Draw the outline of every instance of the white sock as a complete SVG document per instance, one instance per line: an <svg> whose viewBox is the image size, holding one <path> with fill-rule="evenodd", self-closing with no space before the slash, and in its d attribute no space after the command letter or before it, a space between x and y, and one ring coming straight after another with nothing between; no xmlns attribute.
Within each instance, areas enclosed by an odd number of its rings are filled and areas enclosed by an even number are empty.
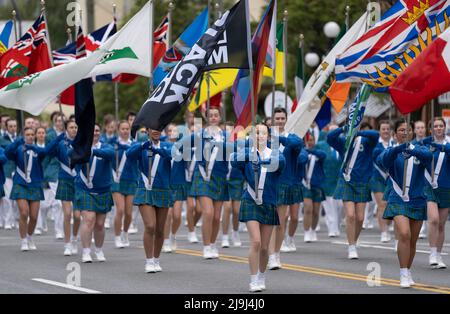
<svg viewBox="0 0 450 314"><path fill-rule="evenodd" d="M356 250L356 245L349 245L349 249L354 250Z"/></svg>
<svg viewBox="0 0 450 314"><path fill-rule="evenodd" d="M228 240L229 239L229 235L227 234L223 234L222 239L224 240Z"/></svg>
<svg viewBox="0 0 450 314"><path fill-rule="evenodd" d="M253 275L249 276L251 277L251 283L254 283L258 281L258 275Z"/></svg>
<svg viewBox="0 0 450 314"><path fill-rule="evenodd" d="M102 252L102 248L99 248L95 247L95 252L98 253Z"/></svg>
<svg viewBox="0 0 450 314"><path fill-rule="evenodd" d="M176 238L175 234L170 234L170 238L171 240L175 240Z"/></svg>
<svg viewBox="0 0 450 314"><path fill-rule="evenodd" d="M409 275L408 270L407 268L400 268L400 275L403 276L407 276Z"/></svg>
<svg viewBox="0 0 450 314"><path fill-rule="evenodd" d="M23 243L28 242L28 237L24 237L26 238L22 238L21 241Z"/></svg>
<svg viewBox="0 0 450 314"><path fill-rule="evenodd" d="M86 255L91 253L91 249L89 248L83 248L83 255Z"/></svg>
<svg viewBox="0 0 450 314"><path fill-rule="evenodd" d="M159 264L160 263L160 259L159 258L155 258L153 259L155 264Z"/></svg>
<svg viewBox="0 0 450 314"><path fill-rule="evenodd" d="M149 264L154 263L154 258L149 258L151 259L146 259L146 263Z"/></svg>
<svg viewBox="0 0 450 314"><path fill-rule="evenodd" d="M437 255L438 254L437 249L437 247L431 247L430 250L430 254L433 255Z"/></svg>
<svg viewBox="0 0 450 314"><path fill-rule="evenodd" d="M259 270L257 275L258 279L262 281L265 280L265 273L261 273Z"/></svg>

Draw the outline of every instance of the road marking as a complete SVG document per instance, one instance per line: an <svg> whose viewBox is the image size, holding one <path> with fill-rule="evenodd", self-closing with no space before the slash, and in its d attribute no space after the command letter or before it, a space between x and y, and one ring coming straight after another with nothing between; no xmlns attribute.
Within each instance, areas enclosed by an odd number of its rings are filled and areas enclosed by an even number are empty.
<svg viewBox="0 0 450 314"><path fill-rule="evenodd" d="M374 248L388 250L395 251L395 248L393 247L384 246L380 245L376 245L364 244L367 243L371 243L369 242L362 242L357 245L357 246L367 248ZM340 241L333 241L330 243L335 244L344 245L348 246L348 242ZM430 251L424 250L416 250L417 253L430 254ZM440 254L444 256L448 255L448 253L441 252L443 253Z"/></svg>
<svg viewBox="0 0 450 314"><path fill-rule="evenodd" d="M37 278L33 278L32 281L34 281L42 283L59 287L77 291L86 293L91 294L99 294L102 292L98 291L89 289L66 284L58 282L45 279Z"/></svg>
<svg viewBox="0 0 450 314"><path fill-rule="evenodd" d="M282 264L283 269L312 274L331 277L364 282L367 282L367 276L359 274L335 271L335 270L326 269L289 264ZM443 287L416 283L412 288L413 289L430 292L445 294L450 294L450 287ZM239 263L248 264L247 258L235 256L223 255L221 254L219 259L221 260ZM193 250L183 249L177 249L175 254L191 255L189 256L203 257L202 252ZM394 279L380 278L380 283L384 285L390 286L399 287L399 281Z"/></svg>

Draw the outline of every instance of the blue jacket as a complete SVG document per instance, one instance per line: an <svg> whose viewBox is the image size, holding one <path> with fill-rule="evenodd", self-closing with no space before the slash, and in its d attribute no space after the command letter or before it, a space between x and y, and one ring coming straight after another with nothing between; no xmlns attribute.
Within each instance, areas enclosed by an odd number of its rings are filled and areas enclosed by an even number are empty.
<svg viewBox="0 0 450 314"><path fill-rule="evenodd" d="M250 151L247 147L242 153L242 151L237 154L233 154L231 163L233 167L239 169L243 174L248 185L255 191L255 171L258 171L258 178L261 178L261 173L262 167L268 168L264 185L262 199L263 204L268 204L276 206L277 202L277 187L279 183L279 179L282 172L285 168L286 164L285 157L276 150L272 150L269 158L264 158L259 155L257 166L249 160ZM255 202L247 189L242 198ZM271 162L276 160L278 160L278 167L275 169L269 169Z"/></svg>
<svg viewBox="0 0 450 314"><path fill-rule="evenodd" d="M326 196L333 196L335 191L340 173L342 162L343 156L340 154L326 142L326 134L323 135L324 140L319 141L315 147L325 152L326 154L326 158L323 163L323 168L325 177L323 182L321 186L324 191Z"/></svg>
<svg viewBox="0 0 450 314"><path fill-rule="evenodd" d="M65 180L74 180L76 176L76 171L73 169L71 169L70 158L69 158L72 147L73 140L71 140L66 137L62 138L57 138L53 141L57 141L57 145L55 146L53 150L49 151L49 155L57 158L60 167L59 168L58 179L60 180L64 179ZM49 144L52 145L53 142Z"/></svg>
<svg viewBox="0 0 450 314"><path fill-rule="evenodd" d="M433 153L434 157L434 168L435 170L441 153L445 154L443 155L443 160L437 181L437 187L442 187L450 190L450 175L449 177L450 171L450 144L446 143L445 145L436 143L431 143L431 146L435 148ZM432 170L430 165L428 171L431 175Z"/></svg>
<svg viewBox="0 0 450 314"><path fill-rule="evenodd" d="M112 170L117 171L120 166L123 156L127 158L120 176L120 181L126 181L139 182L139 173L137 160L131 160L126 157L126 152L130 149L134 142L130 142L126 144L119 143L119 138L113 144L115 152L114 156L114 160L112 164Z"/></svg>
<svg viewBox="0 0 450 314"><path fill-rule="evenodd" d="M426 198L423 191L427 183L426 182L424 174L425 169L429 166L432 159L432 154L425 146L415 146L414 149L407 149L407 145L403 144L396 147L386 149L378 158L378 163L388 170L391 180L397 184L400 189L403 189L404 160L403 151L407 154L408 159L413 158L414 161L409 192L408 194L409 198L409 205L416 208L422 208L426 207ZM401 204L406 203L396 191L391 187L388 202L392 204Z"/></svg>
<svg viewBox="0 0 450 314"><path fill-rule="evenodd" d="M93 172L92 180L89 179L89 174L87 174L87 164L78 165L76 166L77 174L75 181L75 187L90 193L104 194L110 191L112 183L112 174L111 170L114 159L114 150L112 146L99 142L99 144L93 148L89 163L89 173ZM93 163L94 159L96 160L95 171L93 169ZM90 186L86 185L90 183Z"/></svg>
<svg viewBox="0 0 450 314"><path fill-rule="evenodd" d="M303 149L302 149L299 154L297 158L297 166L295 170L295 174L294 177L296 180L296 184L302 184L302 182L305 177L305 167L308 161L309 157L307 150Z"/></svg>
<svg viewBox="0 0 450 314"><path fill-rule="evenodd" d="M311 187L322 187L324 180L325 176L323 168L323 163L326 157L326 153L320 150L316 149L309 149L307 150L308 154L308 162L310 162L310 158L314 155L317 159L313 170L310 185L311 183ZM306 171L306 168L307 164L305 164L305 180L307 175Z"/></svg>
<svg viewBox="0 0 450 314"><path fill-rule="evenodd" d="M286 136L282 135L278 137L273 136L273 140L278 140L280 144L278 148L274 147L273 142L271 146L275 149L279 150L283 155L285 159L286 165L279 179L279 184L285 184L290 186L297 183L296 179L293 175L297 166L297 158L300 151L303 147L303 141L297 135L293 134L289 134Z"/></svg>
<svg viewBox="0 0 450 314"><path fill-rule="evenodd" d="M43 166L44 166L44 177L47 182L57 182L59 174L60 166L60 164L58 160L55 156L47 156ZM55 129L54 128L51 128L47 129L46 141L46 145L50 145L56 138L62 134L64 134L64 132L58 135Z"/></svg>
<svg viewBox="0 0 450 314"><path fill-rule="evenodd" d="M5 165L4 163L3 169L4 168L5 177L10 178L12 178L12 174L15 170L15 163L13 160L9 160L9 158ZM5 136L0 137L0 146L5 149L6 149L7 146L14 142L11 137L7 134L3 135ZM19 137L15 138L17 139L21 138Z"/></svg>
<svg viewBox="0 0 450 314"><path fill-rule="evenodd" d="M102 143L108 144L112 146L116 143L118 139L116 135L111 136L113 137L109 137L105 134L107 133L102 133L99 140Z"/></svg>
<svg viewBox="0 0 450 314"><path fill-rule="evenodd" d="M150 158L154 161L157 154L161 157L156 172L152 188L161 189L170 189L171 165L171 156L172 144L165 142L160 142L160 148L155 148L153 145L151 151L152 158L149 156L151 142L148 141L144 143L137 143L130 147L127 152L127 157L132 161L137 161L138 163L140 173L139 176L139 187L144 188L146 187L143 176L150 181L149 174L149 162Z"/></svg>
<svg viewBox="0 0 450 314"><path fill-rule="evenodd" d="M351 173L351 182L356 183L368 183L373 173L373 166L372 153L379 140L379 133L375 131L359 131L356 136L361 136L361 144L353 169ZM342 127L328 133L327 142L343 156L345 156L345 145L346 139L340 135L343 133ZM345 167L349 162L353 153L354 147L352 142L348 152L347 159L341 172L342 177Z"/></svg>
<svg viewBox="0 0 450 314"><path fill-rule="evenodd" d="M5 182L5 175L3 166L8 162L8 159L5 154L5 150L4 149L0 147L0 185L3 185Z"/></svg>

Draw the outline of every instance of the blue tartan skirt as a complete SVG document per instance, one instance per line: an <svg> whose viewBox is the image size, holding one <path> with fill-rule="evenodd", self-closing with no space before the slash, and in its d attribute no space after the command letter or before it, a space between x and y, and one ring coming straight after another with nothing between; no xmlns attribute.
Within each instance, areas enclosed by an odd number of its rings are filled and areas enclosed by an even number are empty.
<svg viewBox="0 0 450 314"><path fill-rule="evenodd" d="M138 184L134 181L120 180L120 183L113 182L111 188L111 192L114 193L119 193L123 195L135 195L136 193L137 188Z"/></svg>
<svg viewBox="0 0 450 314"><path fill-rule="evenodd" d="M370 202L372 199L370 189L368 183L357 183L347 182L340 176L334 195L334 199L339 199L345 201L349 201L357 203L361 203Z"/></svg>
<svg viewBox="0 0 450 314"><path fill-rule="evenodd" d="M138 187L136 193L134 200L134 205L138 206L141 205L148 205L160 208L169 208L173 206L172 196L171 194L171 190L167 189L163 189L153 188L152 190L148 190L143 187Z"/></svg>
<svg viewBox="0 0 450 314"><path fill-rule="evenodd" d="M56 194L55 199L63 201L69 201L73 202L75 197L75 187L74 180L72 179L59 179Z"/></svg>
<svg viewBox="0 0 450 314"><path fill-rule="evenodd" d="M2 198L6 196L5 193L3 186L0 188L0 198Z"/></svg>
<svg viewBox="0 0 450 314"><path fill-rule="evenodd" d="M421 221L427 220L427 210L426 206L419 208L415 208L411 206L406 203L400 204L394 204L388 203L383 215L383 219L391 220L397 216L405 216L411 219Z"/></svg>
<svg viewBox="0 0 450 314"><path fill-rule="evenodd" d="M239 201L241 201L243 195L244 189L244 180L242 179L231 179L227 181L228 189L229 196L230 200Z"/></svg>
<svg viewBox="0 0 450 314"><path fill-rule="evenodd" d="M425 195L427 199L427 202L434 202L438 204L438 209L450 208L450 189L441 187L439 187L436 189L432 189L431 186L427 186L424 190Z"/></svg>
<svg viewBox="0 0 450 314"><path fill-rule="evenodd" d="M74 210L81 211L92 211L101 214L106 214L111 211L113 203L111 192L102 193L100 194L92 193L79 189L75 189L75 196L73 206Z"/></svg>
<svg viewBox="0 0 450 314"><path fill-rule="evenodd" d="M277 206L284 205L293 205L302 202L303 200L302 185L300 184L289 185L285 184L279 184L277 188Z"/></svg>
<svg viewBox="0 0 450 314"><path fill-rule="evenodd" d="M221 177L217 176L212 176L209 182L205 181L201 175L199 170L196 170L193 178L191 188L189 194L190 197L208 197L215 201L229 201L229 196L227 183L226 178Z"/></svg>
<svg viewBox="0 0 450 314"><path fill-rule="evenodd" d="M326 199L325 194L322 188L318 187L313 187L312 185L311 189L307 189L307 187L303 185L302 188L303 194L303 198L306 199L310 199L315 203L319 203L325 200Z"/></svg>
<svg viewBox="0 0 450 314"><path fill-rule="evenodd" d="M431 185L427 184L424 188L424 194L426 198L427 202L431 202L438 203L437 193L436 195L435 190L432 189Z"/></svg>
<svg viewBox="0 0 450 314"><path fill-rule="evenodd" d="M44 193L42 187L35 187L25 186L18 184L13 184L13 186L10 197L11 200L19 200L21 199L31 201L41 201L45 200Z"/></svg>
<svg viewBox="0 0 450 314"><path fill-rule="evenodd" d="M173 203L177 201L186 201L187 199L190 188L190 184L188 183L184 184L175 184L171 186L171 191L172 201Z"/></svg>
<svg viewBox="0 0 450 314"><path fill-rule="evenodd" d="M384 192L386 188L386 182L382 177L377 175L378 176L372 176L369 182L370 190L374 193L384 193Z"/></svg>
<svg viewBox="0 0 450 314"><path fill-rule="evenodd" d="M252 200L244 198L241 202L239 214L239 222L257 221L261 224L270 225L278 225L280 224L276 206L271 204L266 204L258 205Z"/></svg>

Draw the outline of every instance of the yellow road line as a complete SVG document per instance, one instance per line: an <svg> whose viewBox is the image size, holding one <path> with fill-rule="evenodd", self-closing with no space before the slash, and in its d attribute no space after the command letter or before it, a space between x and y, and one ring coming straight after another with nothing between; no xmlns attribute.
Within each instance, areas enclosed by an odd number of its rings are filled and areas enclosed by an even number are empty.
<svg viewBox="0 0 450 314"><path fill-rule="evenodd" d="M283 269L312 274L323 276L326 276L356 281L367 282L367 276L359 274L344 272L337 271L328 269L316 268L290 264L282 264ZM415 283L417 284L411 287L414 289L424 291L445 294L450 294L450 287L444 287L421 284ZM248 264L247 258L235 256L224 255L220 255L220 260ZM202 257L202 253L199 251L183 249L177 249L176 252L178 254L189 255L191 256ZM380 278L380 283L384 285L390 286L399 287L399 281L394 279Z"/></svg>

